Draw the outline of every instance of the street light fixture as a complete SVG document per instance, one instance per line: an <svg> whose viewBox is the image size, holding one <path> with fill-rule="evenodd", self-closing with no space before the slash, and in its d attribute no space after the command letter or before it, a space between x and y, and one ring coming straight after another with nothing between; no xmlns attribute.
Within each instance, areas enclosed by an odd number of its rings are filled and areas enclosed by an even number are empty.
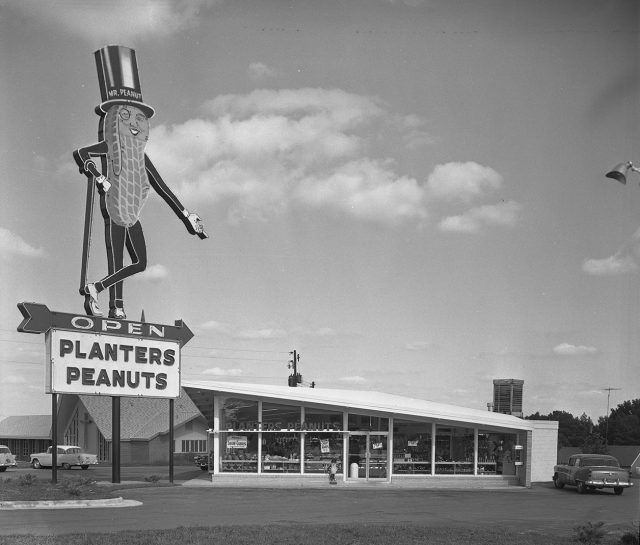
<svg viewBox="0 0 640 545"><path fill-rule="evenodd" d="M626 184L626 176L629 171L640 173L640 168L635 167L631 161L627 162L618 164L604 176L614 179L623 184Z"/></svg>

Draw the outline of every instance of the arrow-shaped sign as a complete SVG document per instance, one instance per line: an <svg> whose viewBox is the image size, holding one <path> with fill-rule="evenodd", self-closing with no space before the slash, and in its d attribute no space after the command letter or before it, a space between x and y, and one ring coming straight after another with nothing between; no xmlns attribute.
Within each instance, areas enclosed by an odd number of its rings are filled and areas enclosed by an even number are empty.
<svg viewBox="0 0 640 545"><path fill-rule="evenodd" d="M46 332L52 329L59 329L73 331L82 331L137 338L150 338L172 340L179 342L182 347L193 337L193 333L182 320L176 320L174 325L155 324L146 322L139 322L75 314L50 311L46 305L37 303L24 302L17 305L24 318L17 328L19 332L33 333L37 334Z"/></svg>

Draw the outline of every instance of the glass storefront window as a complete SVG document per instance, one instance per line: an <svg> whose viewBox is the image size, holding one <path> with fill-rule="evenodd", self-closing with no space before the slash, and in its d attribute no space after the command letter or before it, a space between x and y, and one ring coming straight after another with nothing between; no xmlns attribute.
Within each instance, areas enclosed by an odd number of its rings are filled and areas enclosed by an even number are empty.
<svg viewBox="0 0 640 545"><path fill-rule="evenodd" d="M465 428L436 426L436 459L435 474L473 474L474 470L474 433L473 429Z"/></svg>
<svg viewBox="0 0 640 545"><path fill-rule="evenodd" d="M393 473L398 474L431 474L431 424L427 422L415 422L397 419L394 419L393 448Z"/></svg>
<svg viewBox="0 0 640 545"><path fill-rule="evenodd" d="M516 475L516 469L514 457L514 450L517 438L516 434L497 433L484 430L479 430L478 441L478 474L491 474Z"/></svg>
<svg viewBox="0 0 640 545"><path fill-rule="evenodd" d="M257 473L258 449L258 433L226 432L222 432L219 437L220 451L220 472L228 472Z"/></svg>
<svg viewBox="0 0 640 545"><path fill-rule="evenodd" d="M348 427L349 431L388 431L389 427L389 419L375 416L349 413L348 418Z"/></svg>
<svg viewBox="0 0 640 545"><path fill-rule="evenodd" d="M274 433L262 432L262 472L269 473L300 473L300 433Z"/></svg>
<svg viewBox="0 0 640 545"><path fill-rule="evenodd" d="M300 429L301 417L301 410L300 406L294 405L288 405L263 402L262 409L262 430L287 430Z"/></svg>
<svg viewBox="0 0 640 545"><path fill-rule="evenodd" d="M304 453L304 469L305 473L327 473L330 462L334 457L338 464L338 473L342 473L343 447L343 435L340 433L333 433L305 432Z"/></svg>
<svg viewBox="0 0 640 545"><path fill-rule="evenodd" d="M220 430L259 430L258 413L258 402L234 397L224 398L222 404L220 418Z"/></svg>

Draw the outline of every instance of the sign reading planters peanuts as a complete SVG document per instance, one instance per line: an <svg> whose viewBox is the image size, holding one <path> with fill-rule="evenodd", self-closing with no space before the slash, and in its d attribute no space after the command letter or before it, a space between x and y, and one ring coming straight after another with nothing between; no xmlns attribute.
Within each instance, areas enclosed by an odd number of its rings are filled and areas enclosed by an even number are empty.
<svg viewBox="0 0 640 545"><path fill-rule="evenodd" d="M160 397L177 398L180 393L180 352L178 343L151 339L140 339L134 342L127 338L105 335L79 333L53 329L46 334L47 364L45 379L45 393L67 393L118 396Z"/></svg>
<svg viewBox="0 0 640 545"><path fill-rule="evenodd" d="M154 108L143 102L135 50L111 44L95 52L95 57L102 102L97 110L100 116L98 142L78 149L73 154L81 173L88 177L88 181L80 287L80 294L85 298L84 307L88 315L97 316L104 314L99 303L99 294L108 289L109 318L125 319L123 281L133 275L144 271L147 265L147 248L140 218L143 206L151 189L157 192L184 224L188 232L203 239L208 238L198 215L186 209L168 187L145 152L150 130L149 120L154 114ZM96 187L99 191L101 211L104 221L107 262L107 272L97 280L89 282L87 276L90 248L94 193ZM129 253L130 264L124 265L124 247ZM101 168L94 162L96 156L100 158Z"/></svg>
<svg viewBox="0 0 640 545"><path fill-rule="evenodd" d="M17 331L32 333L46 333L45 393L68 393L94 395L177 398L180 393L180 348L194 336L189 328L179 320L173 326L53 312L44 305L33 303L21 303L17 306L25 317Z"/></svg>

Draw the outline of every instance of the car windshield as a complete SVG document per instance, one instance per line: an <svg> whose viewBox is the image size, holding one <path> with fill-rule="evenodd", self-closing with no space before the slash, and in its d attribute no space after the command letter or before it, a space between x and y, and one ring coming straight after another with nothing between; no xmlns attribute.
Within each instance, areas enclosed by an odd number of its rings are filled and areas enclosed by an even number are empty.
<svg viewBox="0 0 640 545"><path fill-rule="evenodd" d="M620 467L616 459L610 458L594 458L585 460L585 464L591 466L607 466Z"/></svg>
<svg viewBox="0 0 640 545"><path fill-rule="evenodd" d="M0 447L0 453L9 454L11 453L9 448L7 447Z"/></svg>
<svg viewBox="0 0 640 545"><path fill-rule="evenodd" d="M73 447L65 450L66 453L71 454L77 454L81 453L81 449L78 447Z"/></svg>

